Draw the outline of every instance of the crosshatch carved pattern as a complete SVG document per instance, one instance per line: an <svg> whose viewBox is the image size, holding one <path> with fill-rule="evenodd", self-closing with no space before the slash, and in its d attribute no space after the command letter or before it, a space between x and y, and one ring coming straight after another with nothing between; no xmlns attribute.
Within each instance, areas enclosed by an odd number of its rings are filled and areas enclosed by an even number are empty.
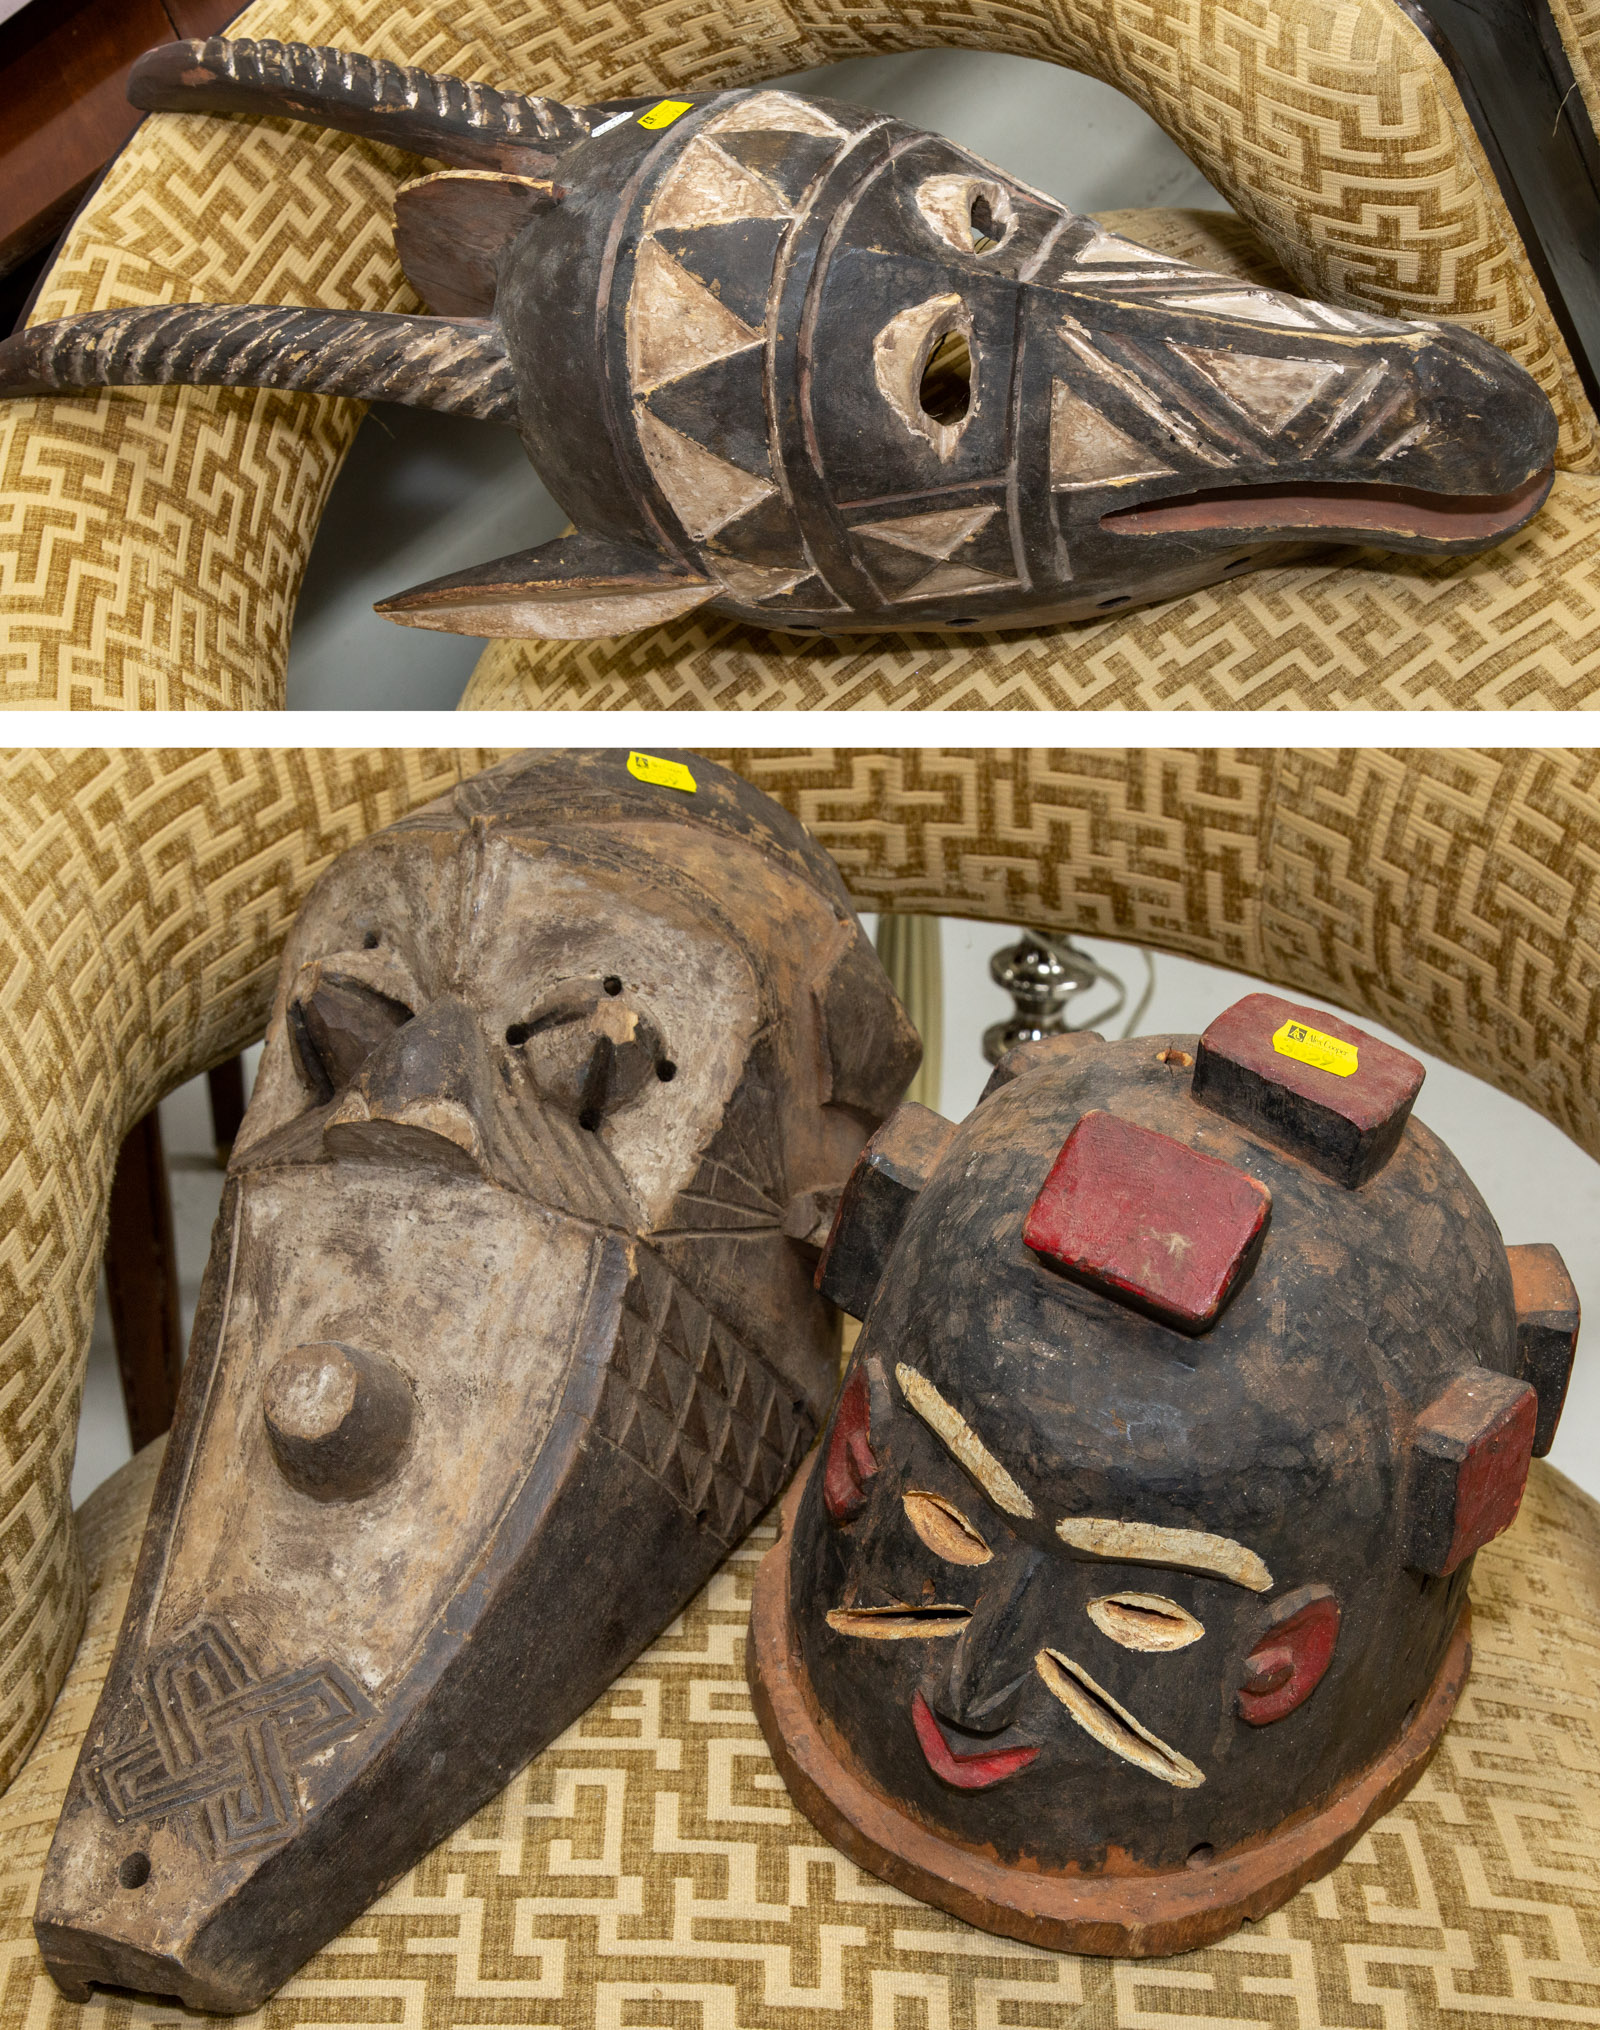
<svg viewBox="0 0 1600 2030"><path fill-rule="evenodd" d="M136 1823L188 1812L198 1818L219 1860L276 1844L302 1817L296 1772L315 1751L357 1732L376 1711L357 1682L336 1663L317 1663L265 1676L255 1667L236 1634L220 1614L193 1628L146 1670L138 1699L143 1722L132 1735L109 1743L92 1760L89 1779L116 1823Z"/></svg>
<svg viewBox="0 0 1600 2030"><path fill-rule="evenodd" d="M1114 1962L1040 1951L981 1933L878 1882L829 1847L789 1801L751 1713L742 1662L752 1577L775 1532L764 1522L671 1627L581 1719L251 2017L228 2019L254 2030L383 2022L424 2030L511 2023L586 2030L669 2024L673 2030L970 2030L1147 2030L1180 2022L1284 2030L1470 2030L1596 2022L1600 2008L1600 1507L1537 1461L1519 1522L1476 1560L1473 1673L1435 1761L1408 1798L1373 1826L1334 1873L1222 1945L1166 1961ZM157 1444L91 1497L83 1518L91 1585L88 1635L42 1744L0 1806L0 2030L130 2030L197 2019L118 1995L78 2008L57 1995L36 1954L29 1921L52 1826L115 1639L155 1473Z"/></svg>
<svg viewBox="0 0 1600 2030"><path fill-rule="evenodd" d="M685 1511L703 1521L725 1547L732 1547L783 1490L815 1439L817 1426L764 1361L684 1289L651 1250L643 1249L626 1294L619 1342L608 1372L596 1420L599 1430L661 1483Z"/></svg>
<svg viewBox="0 0 1600 2030"><path fill-rule="evenodd" d="M720 755L796 813L834 856L860 905L1054 926L1138 941L1244 971L1376 1021L1518 1096L1600 1157L1600 797L1600 755L1591 752L800 749ZM72 1658L83 1616L82 1574L68 1492L110 1172L123 1131L164 1092L260 1035L287 927L313 879L337 852L497 758L489 751L338 752L210 751L0 755L0 852L11 872L0 896L0 1786L22 1766Z"/></svg>
<svg viewBox="0 0 1600 2030"><path fill-rule="evenodd" d="M1577 472L1600 466L1598 429L1447 74L1397 0L761 0L536 0L516 9L476 0L448 12L362 0L258 0L236 22L237 33L339 43L408 62L573 98L747 82L866 51L951 45L1011 51L1060 62L1119 85L1172 133L1310 293L1387 314L1455 318L1502 344L1538 378L1560 414L1563 462ZM7 404L0 408L0 679L8 706L235 707L280 704L292 605L319 514L359 417L358 405L330 399L200 389ZM282 123L168 115L147 118L73 228L41 296L37 317L156 301L216 300L414 309L388 236L392 191L419 163L387 149ZM1460 683L1447 633L1435 652ZM1469 680L1492 690L1496 671L1485 662Z"/></svg>

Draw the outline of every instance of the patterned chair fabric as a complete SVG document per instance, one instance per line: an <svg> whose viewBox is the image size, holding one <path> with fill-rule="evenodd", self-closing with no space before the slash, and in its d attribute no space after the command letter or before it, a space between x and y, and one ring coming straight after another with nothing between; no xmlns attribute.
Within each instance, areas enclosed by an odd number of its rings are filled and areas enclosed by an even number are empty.
<svg viewBox="0 0 1600 2030"><path fill-rule="evenodd" d="M1587 695L1600 660L1600 571L1590 474L1600 468L1598 426L1448 72L1399 0L1165 0L1153 10L1091 0L762 0L468 0L445 16L366 0L256 0L236 22L238 33L326 42L569 98L748 82L864 52L948 45L1010 51L1056 61L1119 85L1174 136L1308 292L1387 314L1458 319L1506 347L1542 383L1561 419L1562 491L1532 531L1484 562L1441 575L1402 567L1280 573L1093 630L970 639L945 652L930 696L897 672L920 647L857 644L873 674L865 691L825 647L798 654L779 638L660 633L599 653L494 657L471 701L648 702L658 681L683 691L670 702L859 702L1024 703L1563 704ZM169 390L7 404L0 414L0 612L5 620L4 701L8 706L238 707L280 704L293 599L327 493L359 418L350 402L224 390ZM145 120L73 227L38 299L36 318L156 301L210 299L385 309L415 308L389 241L389 199L417 163L393 150L280 122L165 115ZM1600 34L1579 0L1560 0L1559 16L1586 79ZM1067 671L1089 657L1085 697Z"/></svg>
<svg viewBox="0 0 1600 2030"><path fill-rule="evenodd" d="M1383 1023L1528 1102L1592 1153L1600 1153L1600 1073L1590 1041L1600 1020L1600 755L1509 752L1030 750L987 752L844 749L719 755L797 813L835 857L861 906L1040 924L1138 941L1253 974ZM489 753L215 751L0 754L0 1153L0 1788L14 1776L38 1735L79 1640L85 1590L68 1491L110 1174L123 1133L163 1092L262 1033L282 940L309 885L337 852L490 761Z"/></svg>
<svg viewBox="0 0 1600 2030"><path fill-rule="evenodd" d="M1512 2030L1600 2023L1600 1734L1593 1689L1600 1666L1600 1507L1537 1461L1519 1521L1476 1562L1473 1672L1436 1759L1409 1797L1374 1825L1335 1872L1220 1946L1168 1960L1118 1962L1047 1953L979 1932L876 1881L832 1849L790 1803L752 1714L741 1659L752 1580L774 1528L764 1523L661 1639L563 1736L251 2017L212 2020L259 2030L383 2023L423 2030L506 2024L589 2030L651 2025L690 2030L1130 2030L1205 2025L1211 2030ZM205 2019L116 1995L72 2006L53 1989L32 1941L30 1920L43 1860L121 1619L161 1447L158 1442L92 1496L81 1517L89 1578L89 1628L42 1742L0 1805L0 2030L175 2030Z"/></svg>

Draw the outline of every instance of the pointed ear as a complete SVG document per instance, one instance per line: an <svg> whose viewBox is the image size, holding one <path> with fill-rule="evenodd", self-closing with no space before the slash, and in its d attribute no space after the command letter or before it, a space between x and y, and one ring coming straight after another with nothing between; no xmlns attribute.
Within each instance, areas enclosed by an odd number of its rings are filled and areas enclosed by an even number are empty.
<svg viewBox="0 0 1600 2030"><path fill-rule="evenodd" d="M550 181L482 171L446 171L403 186L395 198L394 246L409 281L433 312L444 315L486 317L493 313L500 255L532 217L557 205L562 194Z"/></svg>
<svg viewBox="0 0 1600 2030"><path fill-rule="evenodd" d="M663 555L575 531L544 545L429 582L377 604L375 611L401 624L479 636L572 639L602 638L662 623L707 602L718 594L720 586Z"/></svg>
<svg viewBox="0 0 1600 2030"><path fill-rule="evenodd" d="M896 1105L922 1062L922 1042L892 989L872 946L858 926L852 924L835 946L811 988L818 1015L823 1061L822 1098L824 1103L853 1107L881 1122Z"/></svg>

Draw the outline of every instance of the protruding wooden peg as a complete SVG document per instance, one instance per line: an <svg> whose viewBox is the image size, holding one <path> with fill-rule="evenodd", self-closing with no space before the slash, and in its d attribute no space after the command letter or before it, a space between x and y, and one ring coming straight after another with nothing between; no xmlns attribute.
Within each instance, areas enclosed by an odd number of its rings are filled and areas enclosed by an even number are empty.
<svg viewBox="0 0 1600 2030"><path fill-rule="evenodd" d="M868 1142L849 1177L816 1274L816 1288L850 1315L864 1320L892 1247L913 1201L932 1174L956 1126L918 1103L908 1102L899 1107Z"/></svg>
<svg viewBox="0 0 1600 2030"><path fill-rule="evenodd" d="M269 1372L263 1394L263 1416L274 1457L285 1478L300 1491L320 1501L345 1501L368 1495L392 1475L407 1447L414 1418L415 1402L409 1382L393 1363L378 1355L332 1342L301 1345L282 1356Z"/></svg>
<svg viewBox="0 0 1600 2030"><path fill-rule="evenodd" d="M1526 1383L1493 1370L1475 1369L1459 1377L1419 1415L1413 1441L1408 1564L1433 1576L1446 1576L1515 1521L1525 1485L1535 1431L1538 1397Z"/></svg>
<svg viewBox="0 0 1600 2030"><path fill-rule="evenodd" d="M1533 1386L1539 1402L1532 1452L1534 1457L1544 1457L1552 1447L1570 1378L1581 1317L1578 1295L1559 1252L1552 1244L1544 1243L1508 1247L1516 1312L1520 1378Z"/></svg>

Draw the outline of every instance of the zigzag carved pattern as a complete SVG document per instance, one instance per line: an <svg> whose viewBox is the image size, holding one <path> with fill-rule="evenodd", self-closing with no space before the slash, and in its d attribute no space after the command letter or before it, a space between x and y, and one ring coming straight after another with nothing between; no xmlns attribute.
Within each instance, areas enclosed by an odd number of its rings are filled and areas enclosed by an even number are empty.
<svg viewBox="0 0 1600 2030"><path fill-rule="evenodd" d="M1310 294L1392 315L1456 317L1505 346L1539 379L1561 414L1564 462L1585 469L1597 458L1594 421L1440 63L1394 0L1153 0L1136 8L1103 0L540 0L509 10L473 1L450 14L368 0L261 1L235 23L239 33L326 41L519 89L579 97L746 82L872 50L950 45L1015 51L1082 69L1119 85L1152 113L1249 218ZM5 701L12 705L237 706L280 703L290 610L318 516L357 419L349 403L198 391L5 406L0 416L0 615L6 624ZM71 233L36 310L39 318L154 301L262 301L414 310L389 241L389 201L417 158L284 123L162 115L147 120Z"/></svg>
<svg viewBox="0 0 1600 2030"><path fill-rule="evenodd" d="M1224 1944L1170 1961L1118 1962L1042 1952L976 1931L868 1877L827 1845L789 1802L751 1713L741 1659L752 1577L774 1532L763 1524L657 1643L573 1727L301 1972L255 2019L261 2030L396 2021L427 2030L507 2022L582 2030L668 2022L678 2030L974 2030L1008 2024L1124 2030L1200 2022L1220 2030L1343 2030L1387 2021L1414 2030L1513 2030L1594 2019L1600 1985L1600 1736L1592 1689L1600 1662L1600 1509L1537 1461L1520 1520L1476 1561L1473 1674L1437 1757L1409 1798L1373 1826L1334 1873ZM84 1656L21 1783L0 1803L0 2030L136 2030L173 2013L112 1994L79 2008L57 1996L37 1956L29 1921L45 1851L120 1616L154 1470L142 1457L92 1499L87 1518L96 1588Z"/></svg>

